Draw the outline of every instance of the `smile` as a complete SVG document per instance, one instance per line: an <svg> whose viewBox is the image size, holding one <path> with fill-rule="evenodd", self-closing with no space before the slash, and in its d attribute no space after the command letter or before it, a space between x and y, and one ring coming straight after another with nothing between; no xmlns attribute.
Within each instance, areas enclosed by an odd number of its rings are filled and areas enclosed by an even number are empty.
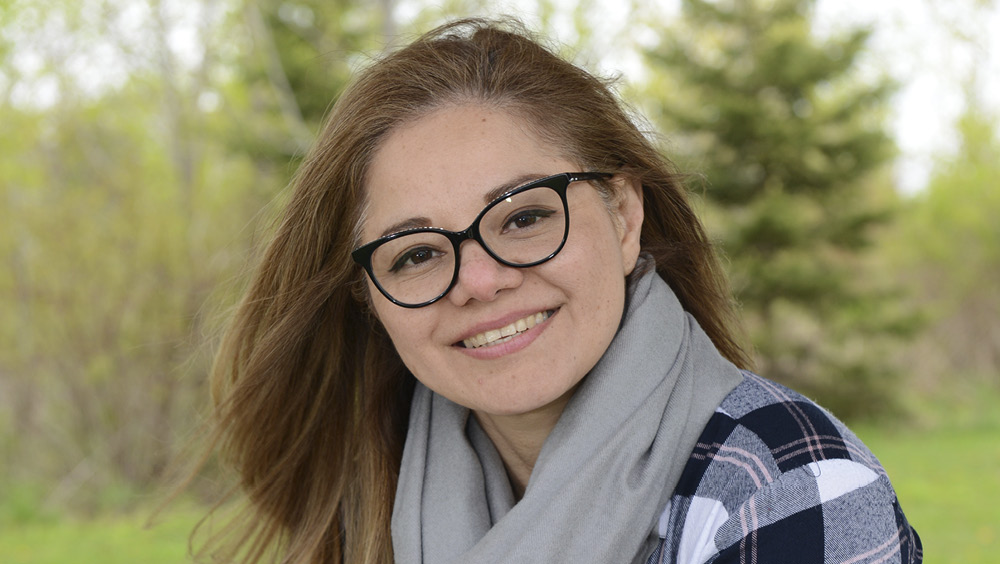
<svg viewBox="0 0 1000 564"><path fill-rule="evenodd" d="M545 311L533 314L518 320L506 326L497 329L489 330L471 337L462 341L463 345L467 348L476 348L487 347L510 341L518 334L528 330L543 322L551 316L552 311Z"/></svg>

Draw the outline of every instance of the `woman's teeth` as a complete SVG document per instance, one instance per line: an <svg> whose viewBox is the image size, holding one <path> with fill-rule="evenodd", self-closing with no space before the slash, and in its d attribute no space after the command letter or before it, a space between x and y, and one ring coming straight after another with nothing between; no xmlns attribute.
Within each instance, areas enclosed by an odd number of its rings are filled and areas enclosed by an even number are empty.
<svg viewBox="0 0 1000 564"><path fill-rule="evenodd" d="M530 315L501 328L487 331L464 340L463 343L466 348L477 348L486 346L490 346L509 341L517 334L525 331L546 320L550 315L550 311L545 311Z"/></svg>

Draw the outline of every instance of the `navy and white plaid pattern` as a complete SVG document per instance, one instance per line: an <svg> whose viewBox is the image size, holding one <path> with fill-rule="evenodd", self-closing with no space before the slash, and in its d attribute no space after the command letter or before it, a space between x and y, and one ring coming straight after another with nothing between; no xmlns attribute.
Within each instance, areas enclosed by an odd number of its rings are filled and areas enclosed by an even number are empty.
<svg viewBox="0 0 1000 564"><path fill-rule="evenodd" d="M805 564L818 563L922 563L922 549L918 536L904 516L888 477L874 455L841 422L799 393L745 371L745 380L726 397L706 426L659 521L660 544L646 564L675 563Z"/></svg>

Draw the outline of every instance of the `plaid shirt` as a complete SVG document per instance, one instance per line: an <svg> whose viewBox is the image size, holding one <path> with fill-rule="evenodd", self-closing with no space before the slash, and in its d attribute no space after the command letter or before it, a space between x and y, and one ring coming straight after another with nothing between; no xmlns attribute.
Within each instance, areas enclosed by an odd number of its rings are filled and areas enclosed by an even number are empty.
<svg viewBox="0 0 1000 564"><path fill-rule="evenodd" d="M888 477L874 455L839 421L807 398L775 383L745 371L745 379L724 400L706 426L659 521L660 544L646 563L797 563L918 563L922 561L921 541L904 516Z"/></svg>

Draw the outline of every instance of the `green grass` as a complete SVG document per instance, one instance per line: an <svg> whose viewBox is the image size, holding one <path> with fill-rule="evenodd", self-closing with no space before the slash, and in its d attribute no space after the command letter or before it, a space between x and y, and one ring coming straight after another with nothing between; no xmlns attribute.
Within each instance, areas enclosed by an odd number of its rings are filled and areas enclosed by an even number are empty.
<svg viewBox="0 0 1000 564"><path fill-rule="evenodd" d="M880 459L892 480L904 511L922 539L926 562L965 564L998 562L1000 551L1000 438L1000 429L976 429L972 430L939 430L917 434L913 433L901 434L867 431L859 433Z"/></svg>
<svg viewBox="0 0 1000 564"><path fill-rule="evenodd" d="M38 519L19 523L5 523L0 531L0 561L12 564L172 564L187 562L187 540L189 532L203 513L200 509L186 508L166 513L155 526L146 529L145 524L148 514L141 512L129 515L109 515L86 520L62 517Z"/></svg>
<svg viewBox="0 0 1000 564"><path fill-rule="evenodd" d="M904 512L921 537L926 563L981 564L1000 562L1000 428L1000 395L995 389L957 391L953 398L926 400L915 406L924 423L912 429L894 431L885 429L863 427L854 429L877 456L889 474Z"/></svg>

